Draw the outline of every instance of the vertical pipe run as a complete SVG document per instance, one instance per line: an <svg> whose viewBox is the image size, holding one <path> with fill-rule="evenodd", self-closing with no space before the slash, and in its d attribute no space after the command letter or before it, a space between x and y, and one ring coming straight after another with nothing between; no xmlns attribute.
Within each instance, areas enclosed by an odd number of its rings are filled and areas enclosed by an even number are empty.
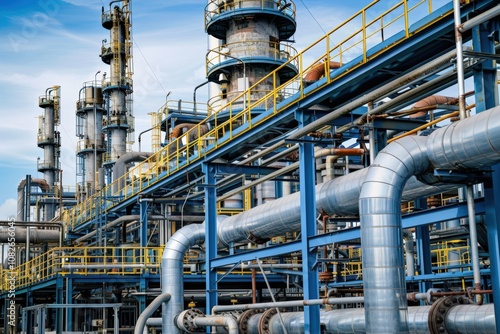
<svg viewBox="0 0 500 334"><path fill-rule="evenodd" d="M473 185L467 185L466 189L468 216L469 223L470 243L471 260L472 264L474 281L474 290L481 290L481 278L479 262L478 242L477 237L477 232L474 203ZM482 304L482 294L476 294L476 301L478 305Z"/></svg>
<svg viewBox="0 0 500 334"><path fill-rule="evenodd" d="M374 162L369 168L361 189L359 200L359 206L361 226L363 280L365 293L365 303L366 333L408 333L406 289L403 250L403 236L400 205L404 185L411 176L421 174L427 171L430 166L427 156L425 144L428 138L422 137L405 137L395 142L380 152Z"/></svg>

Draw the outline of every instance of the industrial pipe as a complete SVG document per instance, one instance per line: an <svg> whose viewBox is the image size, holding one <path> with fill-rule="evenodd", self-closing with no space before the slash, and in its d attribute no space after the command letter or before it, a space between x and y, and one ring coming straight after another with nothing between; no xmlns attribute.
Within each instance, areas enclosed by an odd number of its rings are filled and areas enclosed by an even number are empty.
<svg viewBox="0 0 500 334"><path fill-rule="evenodd" d="M222 305L217 305L212 308L212 314L231 311L240 310L258 309L277 308L295 307L317 305L341 305L355 303L364 303L364 297L346 297L344 298L328 298L322 299L300 300L273 302L250 304Z"/></svg>
<svg viewBox="0 0 500 334"><path fill-rule="evenodd" d="M127 165L132 162L141 162L145 160L153 154L149 152L128 152L117 159L113 167L112 173L113 175L113 192L115 193L121 190L125 185L125 180L121 179L125 174L127 170ZM116 181L120 179L120 181Z"/></svg>
<svg viewBox="0 0 500 334"><path fill-rule="evenodd" d="M193 319L193 324L199 327L206 326L224 326L227 330L229 334L238 334L238 325L237 320L230 316L201 316Z"/></svg>
<svg viewBox="0 0 500 334"><path fill-rule="evenodd" d="M18 190L17 207L17 220L22 221L26 220L25 214L26 210L25 206L30 203L25 203L26 184L27 180L23 178L18 185L17 192ZM31 178L30 181L31 185L38 185L43 192L48 192L50 189L49 185L45 179L35 178Z"/></svg>
<svg viewBox="0 0 500 334"><path fill-rule="evenodd" d="M165 302L169 301L171 297L172 296L168 293L163 293L158 296L146 307L137 320L134 331L134 334L143 334L144 328L145 328L147 319L151 317L155 310Z"/></svg>
<svg viewBox="0 0 500 334"><path fill-rule="evenodd" d="M322 63L315 64L306 74L304 78L304 82L309 84L314 82L320 79L320 78L324 76L327 71L327 63L325 62L320 62ZM330 61L329 64L329 69L337 69L341 67L341 63L334 61Z"/></svg>
<svg viewBox="0 0 500 334"><path fill-rule="evenodd" d="M412 148L429 151L428 157L435 168L453 169L457 167L466 169L487 167L492 165L499 157L495 150L500 151L500 117L495 117L500 111L500 107L484 112L474 117L435 131L427 141L424 137L418 138L408 137L401 140L407 143L413 143ZM250 234L259 239L264 239L300 229L300 209L299 192L262 205L237 215L224 219L219 216L218 231L219 243L226 245L247 240ZM205 242L205 226L201 225L189 225L175 233L165 247L162 260L162 292L171 292L172 300L164 310L164 333L178 333L173 325L173 317L182 310L183 283L182 278L182 259L191 246ZM358 213L358 200L362 183L370 169L364 169L316 186L316 206L325 210L329 214L350 215ZM426 185L409 176L405 176L405 181L409 178L403 193L398 195L397 205L392 204L394 218L401 220L399 199L408 199L440 193L447 190L456 189L457 185L447 184L438 186ZM390 316L398 315L392 320L398 322L405 319L404 297L407 292L402 288L403 296L397 298L403 308L401 317L399 311L393 312L389 310ZM432 166L422 158L419 165L404 172L411 175L410 171L422 173L427 169L422 165ZM490 149L481 151L475 146L476 142L490 143ZM395 155L400 156L406 151L398 141L390 145L399 148ZM399 274L403 266L402 255L399 255L397 264L393 269ZM398 238L398 244L401 244L402 234L390 231L390 237ZM381 175L372 171L372 177L376 182ZM453 148L448 141L441 142L450 137L453 133ZM400 191L404 184L401 176L394 174L397 181L402 182ZM365 195L380 194L380 190L371 194L365 190ZM482 129L477 128L477 124L483 124ZM381 189L387 190L387 186L383 184ZM387 197L386 190L381 197ZM404 271L400 274L404 281ZM409 157L407 163L413 163ZM373 167L379 167L377 162ZM390 293L392 299L395 294ZM389 244L394 243L388 239ZM411 149L412 154L417 154Z"/></svg>
<svg viewBox="0 0 500 334"><path fill-rule="evenodd" d="M493 304L482 305L482 306L470 304L471 305L460 305L452 306L443 316L447 334L466 334L489 333L496 333L495 322L495 316ZM326 333L353 333L357 334L366 333L365 315L363 308L353 308L351 309L338 309L330 311L322 311L319 320L324 326ZM407 333L412 334L416 334L429 333L429 314L432 306L408 307L409 328ZM304 319L303 312L291 312L283 314L283 319L289 332L298 334L303 333ZM268 327L270 333L277 334L282 334L283 332L277 316L274 316L269 319ZM258 333L258 321L248 321L247 333ZM258 314L258 318L263 314Z"/></svg>
<svg viewBox="0 0 500 334"><path fill-rule="evenodd" d="M60 238L60 231L54 230L46 230L31 228L21 228L17 227L15 230L15 243L25 243L28 239L32 244L51 243L58 243ZM8 243L9 238L10 238L8 229L0 229L0 243ZM29 229L29 235L27 234Z"/></svg>
<svg viewBox="0 0 500 334"><path fill-rule="evenodd" d="M205 240L205 224L192 224L186 226L174 233L166 245L162 256L161 269L161 281L162 293L171 293L171 300L162 307L162 316L163 322L162 329L162 333L177 334L181 333L174 323L175 316L179 314L184 308L183 264L183 260L185 255L190 248L197 244L203 244Z"/></svg>
<svg viewBox="0 0 500 334"><path fill-rule="evenodd" d="M403 252L401 244L402 233L400 204L404 185L413 174L430 181L437 179L428 173L435 169L477 171L487 168L500 161L500 107L496 107L433 132L429 137L406 137L391 144L382 150L369 168L360 193L359 202L363 259L363 275L364 279L367 333L398 333L407 331L407 312Z"/></svg>

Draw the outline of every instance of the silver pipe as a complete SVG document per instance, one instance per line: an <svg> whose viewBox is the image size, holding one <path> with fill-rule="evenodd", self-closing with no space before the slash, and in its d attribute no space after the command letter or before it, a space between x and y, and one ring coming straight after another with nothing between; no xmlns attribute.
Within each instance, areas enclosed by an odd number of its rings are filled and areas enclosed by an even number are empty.
<svg viewBox="0 0 500 334"><path fill-rule="evenodd" d="M230 316L201 316L193 319L193 324L199 327L204 326L224 326L227 330L229 334L238 334L238 325L237 320Z"/></svg>
<svg viewBox="0 0 500 334"><path fill-rule="evenodd" d="M171 293L171 300L162 307L162 316L163 322L162 329L162 333L176 334L180 334L180 330L174 325L174 318L183 310L184 304L183 269L183 260L185 255L190 248L195 245L204 243L205 239L205 224L194 224L188 225L179 230L171 237L166 245L162 256L161 271L161 279L162 293Z"/></svg>
<svg viewBox="0 0 500 334"><path fill-rule="evenodd" d="M25 178L19 182L17 190L18 191L17 208L17 221L26 221L25 212L25 206L30 203L25 203L25 199L26 185L27 180ZM40 187L43 192L48 192L50 189L49 185L45 179L37 178L31 178L31 186L36 185Z"/></svg>
<svg viewBox="0 0 500 334"><path fill-rule="evenodd" d="M480 24L494 18L499 15L500 15L500 5L497 5L497 6L475 17L468 20L464 23L458 26L458 30L462 33L467 31Z"/></svg>
<svg viewBox="0 0 500 334"><path fill-rule="evenodd" d="M170 300L171 296L169 293L163 293L158 296L146 307L137 320L134 331L134 334L143 334L143 332L145 328L147 319L150 318L156 309L162 305L162 303L167 302Z"/></svg>
<svg viewBox="0 0 500 334"><path fill-rule="evenodd" d="M288 301L272 302L265 303L247 304L225 305L217 305L212 308L212 314L231 311L240 310L258 309L277 308L298 307L302 306L323 305L339 305L355 303L364 303L364 297L346 297L344 298L329 298L323 299L301 300Z"/></svg>
<svg viewBox="0 0 500 334"><path fill-rule="evenodd" d="M452 307L444 316L447 333L452 334L477 334L496 333L495 322L495 316L493 304L481 305L467 304L469 305L457 305ZM336 334L353 333L357 334L366 333L365 314L363 308L354 308L352 309L340 309L329 311L322 311L320 315L320 321L325 327L325 331L329 333ZM409 330L408 334L418 334L429 333L428 323L430 306L408 307ZM290 312L282 315L288 330L293 333L304 333L303 312ZM269 332L275 334L279 334L283 333L277 317L273 316L269 322ZM248 333L258 333L258 321L248 322ZM259 320L261 315L256 315Z"/></svg>
<svg viewBox="0 0 500 334"><path fill-rule="evenodd" d="M25 243L28 241L33 244L48 243L55 243L59 242L61 231L53 230L46 230L31 228L24 228L16 227L15 232L15 243ZM8 243L8 239L10 238L9 233L7 229L0 229L0 243ZM27 234L29 229L29 235Z"/></svg>
<svg viewBox="0 0 500 334"><path fill-rule="evenodd" d="M140 162L145 160L153 154L149 152L129 152L124 154L117 159L113 167L113 181L115 181L122 177L126 173L127 169L127 164L134 162ZM115 193L121 190L125 186L124 180L122 180L114 184L113 191Z"/></svg>
<svg viewBox="0 0 500 334"><path fill-rule="evenodd" d="M367 326L367 333L395 333L406 332L408 328L403 252L401 245L402 233L400 203L404 185L411 175L418 175L432 182L433 176L429 176L428 171L435 169L456 170L454 169L479 170L500 162L500 107L496 107L433 132L429 137L406 137L392 143L378 155L373 165L369 167L362 187L359 201L360 207L362 249L363 255L363 273Z"/></svg>
<svg viewBox="0 0 500 334"><path fill-rule="evenodd" d="M473 185L466 185L466 193L468 213L469 227L470 244L471 260L473 272L474 284L474 289L479 290L481 289L481 282L480 265L478 245L477 230L475 210L474 206L474 202ZM482 304L482 297L481 293L476 295L476 300L478 304Z"/></svg>
<svg viewBox="0 0 500 334"><path fill-rule="evenodd" d="M490 166L498 159L498 154L489 151L500 150L500 117L493 117L494 114L500 112L500 107L482 113L470 119L455 123L448 127L435 131L427 142L430 160L435 167L450 169L458 167L471 168L477 166L478 168ZM264 239L300 229L300 209L299 192L271 202L218 222L218 231L219 241L225 245L246 240L250 233L259 238ZM182 310L183 300L182 262L184 255L191 246L204 242L205 234L204 225L193 224L177 231L166 245L162 260L162 291L172 293L172 300L163 311L164 324L163 333L180 333L173 325L173 317ZM364 169L316 186L317 208L323 208L328 214L335 213L342 215L357 214L358 202L361 185L368 171ZM410 178L402 198L412 198L439 193L457 187L456 185L432 186L425 185L414 178ZM453 145L465 144L454 152L449 143L443 142L443 138L449 138L448 133L452 133L454 137ZM475 144L469 137L478 142L490 143L490 150L479 151ZM405 142L412 141L416 143L421 140L413 137L401 138ZM476 124L491 125L478 131ZM400 213L399 204L393 204L394 211ZM401 231L390 235L402 239ZM397 141L389 146L404 148ZM405 173L413 172L419 168L413 168ZM467 131L471 132L467 137L462 134ZM395 174L396 179L402 182L401 177ZM403 269L402 255L399 260ZM404 271L401 276L404 282ZM395 268L398 273L402 270ZM459 130L453 131L457 126ZM453 154L458 157L453 159Z"/></svg>
<svg viewBox="0 0 500 334"><path fill-rule="evenodd" d="M379 153L373 164L369 168L362 187L359 199L359 211L361 224L362 258L363 277L365 296L366 329L367 333L404 333L408 332L406 289L402 240L401 207L401 196L404 185L411 176L424 173L429 170L430 164L426 158L425 145L427 141L426 137L411 136L403 138L393 143Z"/></svg>
<svg viewBox="0 0 500 334"><path fill-rule="evenodd" d="M406 275L409 276L415 276L415 269L414 248L414 241L413 234L412 232L408 230L404 230L403 233L405 243L406 265Z"/></svg>
<svg viewBox="0 0 500 334"><path fill-rule="evenodd" d="M289 232L299 231L300 227L300 193L296 192L288 196L277 199L228 218L221 222L218 227L219 243L227 246L231 243L247 240L251 234L260 239L266 239ZM316 207L324 210L330 215L336 214L349 216L358 214L358 200L361 186L368 169L363 169L320 184L316 185ZM418 197L430 195L457 188L457 185L447 184L436 186L425 184L412 177L404 188L403 199L408 200Z"/></svg>

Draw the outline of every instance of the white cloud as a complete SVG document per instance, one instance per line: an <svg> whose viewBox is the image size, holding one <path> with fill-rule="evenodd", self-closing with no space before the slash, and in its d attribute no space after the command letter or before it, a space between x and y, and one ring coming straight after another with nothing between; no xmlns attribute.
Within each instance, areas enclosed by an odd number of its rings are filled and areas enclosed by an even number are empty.
<svg viewBox="0 0 500 334"><path fill-rule="evenodd" d="M7 198L0 206L0 220L6 220L10 218L11 217L16 217L17 213L17 203L16 199L12 198Z"/></svg>

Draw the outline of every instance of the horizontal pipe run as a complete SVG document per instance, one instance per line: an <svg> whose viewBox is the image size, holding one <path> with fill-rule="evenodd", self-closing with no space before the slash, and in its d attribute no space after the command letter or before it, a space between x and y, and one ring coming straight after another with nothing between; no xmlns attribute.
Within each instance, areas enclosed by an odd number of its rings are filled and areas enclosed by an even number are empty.
<svg viewBox="0 0 500 334"><path fill-rule="evenodd" d="M462 24L458 26L459 33L463 33L473 28L473 27L490 20L494 18L499 15L500 15L500 5L497 5L497 6L473 18L468 20Z"/></svg>
<svg viewBox="0 0 500 334"><path fill-rule="evenodd" d="M230 316L201 316L193 319L193 324L199 327L206 326L224 326L228 332L228 334L238 334L238 325L237 320Z"/></svg>
<svg viewBox="0 0 500 334"><path fill-rule="evenodd" d="M254 304L236 305L217 305L212 308L212 314L223 312L238 310L261 309L271 308L292 307L306 306L319 305L338 305L356 303L364 303L364 297L346 297L344 298L329 298L323 299L303 300L289 301L261 303Z"/></svg>

